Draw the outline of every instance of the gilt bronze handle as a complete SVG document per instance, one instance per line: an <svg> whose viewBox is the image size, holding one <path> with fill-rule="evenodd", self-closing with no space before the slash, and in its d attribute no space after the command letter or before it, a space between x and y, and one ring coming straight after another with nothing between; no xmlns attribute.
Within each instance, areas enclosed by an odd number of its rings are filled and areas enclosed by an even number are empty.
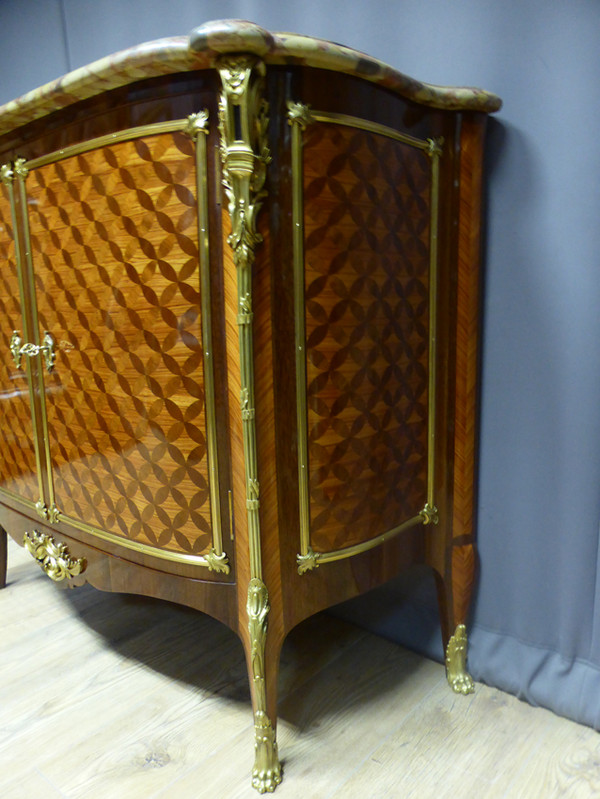
<svg viewBox="0 0 600 799"><path fill-rule="evenodd" d="M40 346L27 342L22 345L22 339L18 331L13 331L10 342L10 350L12 354L14 362L17 368L21 368L21 359L23 355L31 357L35 356L42 352L48 373L51 373L54 367L56 357L54 337L47 331L44 333L43 342Z"/></svg>

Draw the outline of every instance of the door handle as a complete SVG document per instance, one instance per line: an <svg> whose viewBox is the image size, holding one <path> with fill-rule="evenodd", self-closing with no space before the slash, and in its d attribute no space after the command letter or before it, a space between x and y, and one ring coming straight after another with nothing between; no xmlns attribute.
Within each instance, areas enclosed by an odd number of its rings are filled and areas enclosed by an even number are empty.
<svg viewBox="0 0 600 799"><path fill-rule="evenodd" d="M43 355L48 373L52 373L56 358L54 337L46 330L41 345L37 345L27 342L23 344L22 339L18 331L13 331L10 341L10 350L12 354L14 362L17 368L21 368L21 360L23 355L30 357L36 356L41 353Z"/></svg>

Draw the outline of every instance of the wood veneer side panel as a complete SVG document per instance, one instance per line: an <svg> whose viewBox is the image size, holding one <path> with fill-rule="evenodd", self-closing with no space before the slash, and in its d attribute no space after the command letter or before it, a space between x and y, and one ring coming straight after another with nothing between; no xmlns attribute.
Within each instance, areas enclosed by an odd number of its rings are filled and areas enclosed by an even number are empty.
<svg viewBox="0 0 600 799"><path fill-rule="evenodd" d="M425 561L434 571L444 589L440 595L445 608L441 614L443 639L447 640L450 635L446 609L451 603L443 578L447 571L448 542L452 540L454 459L454 417L456 366L456 326L458 235L458 207L460 156L460 118L454 113L446 113L444 118L442 154L439 159L438 239L437 244L438 267L436 364L436 394L434 494L434 503L438 510L439 523L426 525L423 532L426 543Z"/></svg>
<svg viewBox="0 0 600 799"><path fill-rule="evenodd" d="M264 238L257 252L253 291L255 394L258 474L260 486L260 531L263 580L268 590L270 608L267 621L267 635L265 645L265 666L267 714L275 725L277 717L277 680L281 648L284 638L282 580L280 556L280 536L286 534L285 526L280 526L277 459L276 461L276 429L274 399L274 380L273 339L280 333L273 323L271 269L268 208L264 208L258 226Z"/></svg>
<svg viewBox="0 0 600 799"><path fill-rule="evenodd" d="M300 551L300 526L298 476L298 445L295 352L293 213L293 189L291 155L291 127L288 121L286 101L301 98L303 70L296 68L274 68L269 71L268 96L270 119L270 145L273 161L269 168L269 202L265 212L269 220L269 259L270 263L272 339L268 346L272 349L273 399L273 452L276 465L277 493L276 501L277 519L272 521L278 525L277 563L269 556L269 565L280 572L279 585L285 585L281 599L281 636L285 635L297 622L297 613L303 618L313 612L305 609L307 582L298 575L296 558ZM264 544L271 547L268 532Z"/></svg>
<svg viewBox="0 0 600 799"><path fill-rule="evenodd" d="M243 432L240 403L241 385L240 352L239 348L237 276L232 249L228 241L231 230L231 220L225 205L226 201L223 193L223 205L221 212L222 265L225 315L225 343L226 351L229 443L231 458L232 479L231 486L231 509L237 569L237 586L239 625L238 633L243 640L248 634L244 620L247 616L246 610L247 588L250 577L248 530Z"/></svg>
<svg viewBox="0 0 600 799"><path fill-rule="evenodd" d="M410 566L423 563L425 555L425 538L421 527L415 527L407 530L391 540L376 548L355 556L322 564L317 568L300 575L296 571L286 583L285 609L286 613L286 632L311 615L362 594L393 579Z"/></svg>
<svg viewBox="0 0 600 799"><path fill-rule="evenodd" d="M258 228L263 240L257 249L253 286L254 334L254 365L258 468L260 488L261 555L264 581L268 588L271 608L269 619L270 630L282 627L281 616L282 596L280 554L280 526L276 448L276 414L274 400L274 388L275 374L274 351L275 340L282 334L277 326L273 307L277 301L273 295L272 274L274 267L271 257L270 207L278 201L271 195L270 181L267 185L269 195L265 206L259 214Z"/></svg>
<svg viewBox="0 0 600 799"><path fill-rule="evenodd" d="M260 488L261 553L262 557L263 578L269 590L271 609L270 619L280 616L281 598L281 583L279 553L279 526L277 485L278 481L275 451L275 428L273 338L279 334L273 325L271 302L271 285L269 249L269 233L266 225L258 224L264 239L257 256L253 295L254 323L254 346L255 392L258 464Z"/></svg>
<svg viewBox="0 0 600 799"><path fill-rule="evenodd" d="M295 557L299 550L298 527L297 454L296 449L298 433L295 413L285 416L285 410L278 423L286 416L289 445L278 438L278 463L286 466L279 470L282 514L282 567L286 589L284 600L286 632L311 614L366 591L391 579L409 565L426 561L427 532L421 526L405 531L395 539L377 548L351 558L327 563L302 575L298 574ZM408 104L383 89L365 88L361 81L338 75L324 83L316 70L297 70L290 68L288 91L289 100L309 103L315 109L350 114L372 120L423 138L443 136L446 141L453 141L455 115L439 112L424 111L414 104ZM291 241L291 202L286 205L286 199L292 190L289 165L282 164L282 169L278 170L279 182L278 192L281 228L276 238L282 273L279 279L281 287L277 309L281 315L284 307L293 315L293 296L288 303L285 287L291 285L292 276L285 278L285 264L291 264L293 253L280 242ZM284 381L276 384L276 398L280 397L279 408L284 410L287 396L296 408L293 390ZM280 362L294 362L294 347L280 342L276 368L282 368ZM450 187L454 178L452 161L447 182ZM442 562L445 551L445 538L440 549ZM444 491L447 483L438 481Z"/></svg>
<svg viewBox="0 0 600 799"><path fill-rule="evenodd" d="M482 199L483 140L487 116L481 115L465 115L462 121L460 137L460 165L458 219L458 265L456 343L456 363L453 507L451 568L453 577L453 612L455 624L465 621L471 596L475 573L474 518L478 381L480 264Z"/></svg>

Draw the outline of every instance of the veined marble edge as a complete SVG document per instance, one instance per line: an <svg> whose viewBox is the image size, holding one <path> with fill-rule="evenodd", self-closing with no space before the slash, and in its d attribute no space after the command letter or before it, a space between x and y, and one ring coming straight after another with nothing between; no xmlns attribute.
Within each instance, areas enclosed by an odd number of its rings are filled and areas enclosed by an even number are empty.
<svg viewBox="0 0 600 799"><path fill-rule="evenodd" d="M289 33L271 33L250 22L238 20L219 20L197 27L187 36L171 37L143 43L100 59L65 75L0 106L0 135L61 108L138 80L186 71L210 68L218 56L230 52L251 52L261 57L266 63L277 64L292 63L355 75L389 89L410 100L433 107L448 110L470 110L488 113L498 110L503 102L496 95L477 88L437 86L420 82L398 71L381 61L351 48L305 35Z"/></svg>

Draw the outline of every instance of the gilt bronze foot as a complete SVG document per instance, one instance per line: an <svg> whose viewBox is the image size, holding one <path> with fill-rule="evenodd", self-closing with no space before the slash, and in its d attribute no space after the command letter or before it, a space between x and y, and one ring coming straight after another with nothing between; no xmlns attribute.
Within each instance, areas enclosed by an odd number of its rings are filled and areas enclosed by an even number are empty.
<svg viewBox="0 0 600 799"><path fill-rule="evenodd" d="M474 692L474 683L472 678L468 673L466 669L467 645L467 639L466 628L464 624L458 625L454 634L450 639L446 651L446 674L448 682L452 689L457 693L465 695Z"/></svg>

